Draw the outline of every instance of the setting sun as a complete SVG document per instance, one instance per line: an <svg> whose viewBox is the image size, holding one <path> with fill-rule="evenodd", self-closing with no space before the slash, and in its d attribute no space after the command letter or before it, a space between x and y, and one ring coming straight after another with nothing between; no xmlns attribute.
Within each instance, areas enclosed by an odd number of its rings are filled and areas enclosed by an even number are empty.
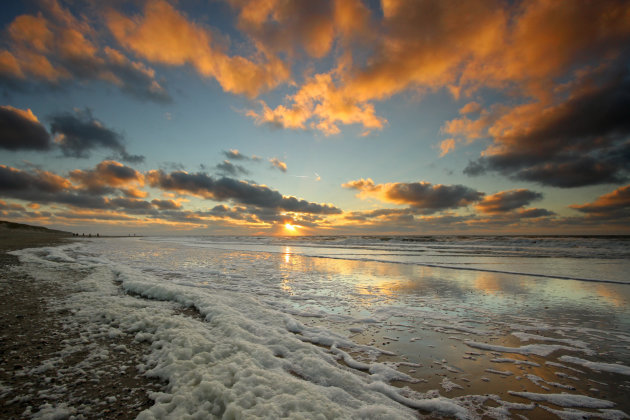
<svg viewBox="0 0 630 420"><path fill-rule="evenodd" d="M286 223L285 225L285 229L291 232L295 232L297 227L289 223Z"/></svg>

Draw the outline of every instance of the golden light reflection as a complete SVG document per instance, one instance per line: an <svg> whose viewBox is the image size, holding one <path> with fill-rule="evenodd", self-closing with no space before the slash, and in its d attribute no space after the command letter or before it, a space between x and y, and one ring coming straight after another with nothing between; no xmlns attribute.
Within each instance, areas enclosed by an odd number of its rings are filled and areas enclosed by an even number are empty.
<svg viewBox="0 0 630 420"><path fill-rule="evenodd" d="M483 272L478 272L475 277L474 286L476 289L484 292L490 294L495 294L502 289L501 281L497 277L497 275L493 273Z"/></svg>
<svg viewBox="0 0 630 420"><path fill-rule="evenodd" d="M596 290L598 296L602 298L612 305L619 307L623 307L627 304L627 300L623 296L619 294L618 290L605 284L600 284L602 285L597 285Z"/></svg>
<svg viewBox="0 0 630 420"><path fill-rule="evenodd" d="M284 276L283 280L282 281L281 287L284 292L290 295L294 295L294 291L292 286L290 277ZM291 262L292 249L288 246L284 249L283 253L284 259L285 264L289 265Z"/></svg>

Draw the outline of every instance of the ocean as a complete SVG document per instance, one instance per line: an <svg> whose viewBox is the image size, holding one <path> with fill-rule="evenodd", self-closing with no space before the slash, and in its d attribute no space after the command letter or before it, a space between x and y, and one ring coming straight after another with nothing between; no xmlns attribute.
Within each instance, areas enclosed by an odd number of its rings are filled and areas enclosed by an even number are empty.
<svg viewBox="0 0 630 420"><path fill-rule="evenodd" d="M630 237L496 236L439 236L199 237L145 237L84 239L63 246L15 251L23 264L17 268L38 279L70 283L75 290L61 303L81 324L85 334L115 338L125 334L151 345L141 371L168 383L164 392L151 395L156 403L139 418L412 418L427 416L453 418L628 418L630 385Z"/></svg>

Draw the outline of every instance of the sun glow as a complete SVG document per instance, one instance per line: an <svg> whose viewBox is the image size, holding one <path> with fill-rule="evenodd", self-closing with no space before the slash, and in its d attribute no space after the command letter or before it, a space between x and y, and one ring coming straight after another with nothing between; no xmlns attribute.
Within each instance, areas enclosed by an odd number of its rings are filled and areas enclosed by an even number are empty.
<svg viewBox="0 0 630 420"><path fill-rule="evenodd" d="M297 227L289 223L286 223L284 228L290 232L295 232Z"/></svg>

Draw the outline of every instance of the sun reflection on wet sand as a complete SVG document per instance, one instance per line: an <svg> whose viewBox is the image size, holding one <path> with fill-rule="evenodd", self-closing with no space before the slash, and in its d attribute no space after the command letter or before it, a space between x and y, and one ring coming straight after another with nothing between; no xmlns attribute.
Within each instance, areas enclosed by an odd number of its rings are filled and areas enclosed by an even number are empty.
<svg viewBox="0 0 630 420"><path fill-rule="evenodd" d="M332 290L346 295L320 301L322 312L345 314L337 321L325 318L297 318L311 325L320 325L342 334L350 334L358 344L374 346L393 352L397 356L380 356L379 361L392 363L402 372L417 379L418 383L394 382L421 392L438 389L442 395L451 397L492 393L505 400L515 400L506 390L534 392L568 392L601 397L589 379L600 381L599 388L605 388L609 398L620 400L619 378L588 372L579 373L557 361L562 354L576 354L567 343L581 342L598 352L608 353L612 342L601 342L596 334L612 334L622 326L610 327L611 333L595 333L595 328L615 313L624 325L630 325L630 314L619 291L625 286L601 284L478 271L462 271L410 265L300 256L285 250L282 261L294 279L291 294L307 293L307 281L315 277L337 284ZM530 345L560 346L547 356L483 350L468 346L466 342L478 342L515 349ZM630 354L626 351L617 358L626 364L630 364ZM535 418L548 418L550 413L537 409ZM358 360L365 360L365 354L349 351ZM311 310L319 304L311 301L308 306ZM516 331L523 331L526 335L511 335ZM450 382L461 387L448 388ZM357 323L351 319L366 319ZM577 354L583 355L577 346Z"/></svg>

